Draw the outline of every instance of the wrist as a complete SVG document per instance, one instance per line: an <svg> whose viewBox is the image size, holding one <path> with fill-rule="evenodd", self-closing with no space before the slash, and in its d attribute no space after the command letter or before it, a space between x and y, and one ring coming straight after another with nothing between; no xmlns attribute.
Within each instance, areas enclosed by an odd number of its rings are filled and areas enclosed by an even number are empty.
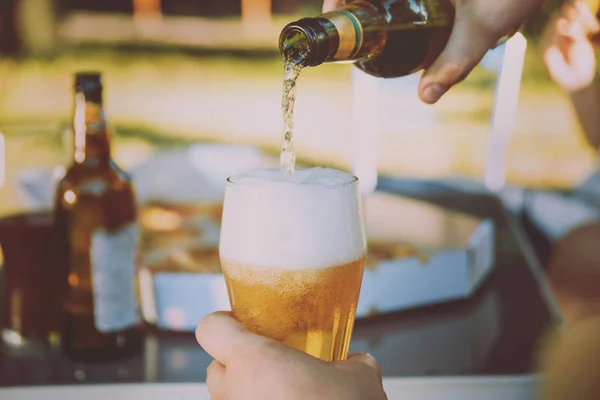
<svg viewBox="0 0 600 400"><path fill-rule="evenodd" d="M600 108L600 90L595 81L584 87L568 93L575 112L581 125L582 130L589 145L596 149L600 148L600 114L598 111Z"/></svg>
<svg viewBox="0 0 600 400"><path fill-rule="evenodd" d="M596 77L590 81L579 85L572 86L572 87L566 86L568 87L563 87L563 90L572 97L579 97L596 96L597 88L596 81Z"/></svg>
<svg viewBox="0 0 600 400"><path fill-rule="evenodd" d="M566 91L569 96L574 103L578 103L591 101L595 102L598 97L598 89L595 80L584 86L572 88Z"/></svg>

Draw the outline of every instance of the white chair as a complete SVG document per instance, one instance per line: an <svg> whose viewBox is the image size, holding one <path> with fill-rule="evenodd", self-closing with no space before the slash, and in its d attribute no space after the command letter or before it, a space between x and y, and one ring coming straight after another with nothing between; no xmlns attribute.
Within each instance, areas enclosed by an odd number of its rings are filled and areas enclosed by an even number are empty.
<svg viewBox="0 0 600 400"><path fill-rule="evenodd" d="M505 154L512 134L514 130L523 70L527 42L522 34L518 33L506 42L503 51L502 64L498 74L495 96L494 107L492 112L491 131L489 137L484 175L484 182L487 188L492 191L498 191L505 187L506 179Z"/></svg>
<svg viewBox="0 0 600 400"><path fill-rule="evenodd" d="M481 67L498 72L494 96L494 103L491 118L491 126L487 148L483 182L463 181L453 181L465 190L474 190L478 192L497 192L504 188L506 180L505 155L514 129L527 42L522 34L517 33L504 44L490 51L481 62ZM377 187L377 153L381 100L381 84L390 84L383 80L370 76L357 69L352 70L352 86L354 101L353 122L353 140L354 144L353 173L360 178L363 194L372 191ZM407 120L415 110L419 110L419 117L429 117L425 110L420 110L418 105L414 105L403 115L399 109L396 115L399 121ZM416 76L401 78L414 80ZM417 90L411 86L408 90Z"/></svg>

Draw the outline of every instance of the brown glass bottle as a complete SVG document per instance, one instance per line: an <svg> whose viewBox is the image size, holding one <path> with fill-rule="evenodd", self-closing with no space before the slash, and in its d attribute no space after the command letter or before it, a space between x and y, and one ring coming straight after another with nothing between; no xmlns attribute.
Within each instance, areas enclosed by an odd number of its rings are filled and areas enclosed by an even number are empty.
<svg viewBox="0 0 600 400"><path fill-rule="evenodd" d="M454 18L454 9L450 0L348 0L342 8L311 18L304 18L289 24L282 30L279 40L279 48L284 58L304 67L320 65L325 62L346 61L353 61L357 67L369 74L377 77L388 78L404 76L428 67L442 51L450 35Z"/></svg>
<svg viewBox="0 0 600 400"><path fill-rule="evenodd" d="M71 358L84 361L113 360L134 355L140 351L142 343L141 324L136 293L135 274L136 253L138 233L134 192L130 177L115 164L110 155L110 137L102 108L102 86L99 73L78 73L75 77L74 140L74 160L56 189L55 214L59 235L62 239L69 269L68 282L68 292L64 303L65 321L61 339L64 352Z"/></svg>

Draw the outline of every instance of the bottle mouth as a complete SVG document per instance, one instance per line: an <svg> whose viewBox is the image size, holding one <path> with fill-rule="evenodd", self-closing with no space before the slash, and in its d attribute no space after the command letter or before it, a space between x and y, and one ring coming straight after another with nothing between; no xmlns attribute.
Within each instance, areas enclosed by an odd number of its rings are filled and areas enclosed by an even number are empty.
<svg viewBox="0 0 600 400"><path fill-rule="evenodd" d="M310 54L309 39L307 33L298 27L290 27L289 29L282 32L280 38L280 52L283 58L287 61L289 61L296 65L306 66Z"/></svg>
<svg viewBox="0 0 600 400"><path fill-rule="evenodd" d="M326 35L326 32L322 25L315 19L311 18L306 18L295 22L291 23L284 27L280 35L279 42L280 53L285 60L297 65L304 67L318 65L324 62L327 56L327 49L320 43Z"/></svg>

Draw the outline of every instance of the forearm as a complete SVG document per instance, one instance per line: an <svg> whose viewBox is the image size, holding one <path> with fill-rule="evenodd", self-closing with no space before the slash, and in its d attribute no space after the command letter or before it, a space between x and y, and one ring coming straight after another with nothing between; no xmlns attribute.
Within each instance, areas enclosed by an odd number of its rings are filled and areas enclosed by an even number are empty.
<svg viewBox="0 0 600 400"><path fill-rule="evenodd" d="M570 97L583 131L584 131L588 143L596 149L600 149L600 92L595 81L589 85L576 91L570 93Z"/></svg>

